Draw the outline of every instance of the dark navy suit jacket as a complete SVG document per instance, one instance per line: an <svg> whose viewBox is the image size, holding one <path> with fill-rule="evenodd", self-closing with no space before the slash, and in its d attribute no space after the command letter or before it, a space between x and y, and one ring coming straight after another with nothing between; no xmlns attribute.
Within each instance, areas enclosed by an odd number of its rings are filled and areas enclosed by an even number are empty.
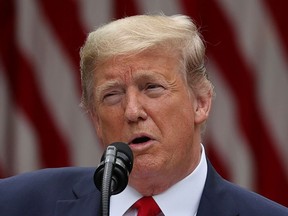
<svg viewBox="0 0 288 216"><path fill-rule="evenodd" d="M0 216L94 216L98 215L100 204L100 194L94 185L93 178L95 168L58 168L56 169L47 169L24 174L9 178L0 180ZM200 203L197 216L288 216L288 209L265 198L252 192L245 190L226 181L218 175L208 160L208 173L202 197Z"/></svg>

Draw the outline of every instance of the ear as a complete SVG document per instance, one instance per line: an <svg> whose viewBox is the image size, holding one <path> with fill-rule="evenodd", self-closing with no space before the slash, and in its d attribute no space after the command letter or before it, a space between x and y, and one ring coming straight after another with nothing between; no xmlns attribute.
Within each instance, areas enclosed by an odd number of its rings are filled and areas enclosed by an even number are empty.
<svg viewBox="0 0 288 216"><path fill-rule="evenodd" d="M95 113L89 112L91 118L95 129L96 131L97 136L100 142L100 145L103 146L103 142L102 139L103 135L102 130L100 124L98 115Z"/></svg>
<svg viewBox="0 0 288 216"><path fill-rule="evenodd" d="M209 92L207 95L197 96L195 99L194 111L195 115L195 124L201 124L207 120L210 112L212 101L212 94Z"/></svg>

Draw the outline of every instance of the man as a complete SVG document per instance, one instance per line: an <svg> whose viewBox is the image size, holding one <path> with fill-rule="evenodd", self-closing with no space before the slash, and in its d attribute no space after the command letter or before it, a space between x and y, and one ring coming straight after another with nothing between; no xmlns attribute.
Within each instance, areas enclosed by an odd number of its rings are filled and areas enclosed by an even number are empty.
<svg viewBox="0 0 288 216"><path fill-rule="evenodd" d="M257 215L276 216L288 215L288 209L254 193L249 192L222 179L216 172L205 156L205 151L201 141L201 134L209 114L213 93L213 86L207 77L204 65L205 48L196 27L187 16L141 15L117 20L101 27L89 35L81 51L81 63L83 95L82 104L92 118L100 141L104 148L114 142L123 142L129 144L134 156L134 163L127 188L121 193L111 197L110 215L137 215L138 205L133 204L142 197L153 197L160 209L159 215L236 216L253 216ZM100 208L100 192L94 187L93 176L95 169L85 168L63 168L38 171L2 180L0 184L0 215L18 216L31 215L97 215Z"/></svg>

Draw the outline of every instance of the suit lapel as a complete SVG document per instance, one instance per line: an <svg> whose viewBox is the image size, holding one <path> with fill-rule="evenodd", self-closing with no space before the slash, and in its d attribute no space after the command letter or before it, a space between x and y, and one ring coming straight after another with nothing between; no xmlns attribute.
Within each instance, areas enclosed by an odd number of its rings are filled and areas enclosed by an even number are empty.
<svg viewBox="0 0 288 216"><path fill-rule="evenodd" d="M212 166L209 161L207 161L208 167L207 177L197 213L197 216L235 216L239 215L237 211L237 207L231 195L227 189L228 186L225 180L219 176ZM57 205L56 209L55 216L80 216L78 215L92 216L99 215L100 207L101 194L96 188L90 175L89 175L79 182L73 187L73 192L76 198L69 200L61 200L57 201Z"/></svg>
<svg viewBox="0 0 288 216"><path fill-rule="evenodd" d="M96 198L96 194L95 192L79 199L73 200L61 200L57 202L56 211L55 216L77 216L81 215L90 216L96 216L99 211L99 203L100 205L99 199Z"/></svg>
<svg viewBox="0 0 288 216"><path fill-rule="evenodd" d="M202 196L200 202L198 210L197 216L211 216L209 215L218 216L235 216L239 215L237 211L237 207L236 204L231 196L231 195L227 190L227 184L225 180L221 177L219 175L212 166L208 160L207 159L208 169L207 178L205 184Z"/></svg>
<svg viewBox="0 0 288 216"><path fill-rule="evenodd" d="M57 203L56 209L55 216L80 216L78 215L93 216L98 215L100 208L101 193L97 190L90 175L89 175L75 185L74 184L73 190L74 196L75 194L75 199L69 200L58 200Z"/></svg>

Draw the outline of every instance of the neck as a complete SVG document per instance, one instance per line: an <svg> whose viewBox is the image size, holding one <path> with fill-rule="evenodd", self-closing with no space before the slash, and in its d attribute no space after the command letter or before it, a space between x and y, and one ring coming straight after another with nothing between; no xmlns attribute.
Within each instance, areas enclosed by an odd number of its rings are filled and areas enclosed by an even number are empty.
<svg viewBox="0 0 288 216"><path fill-rule="evenodd" d="M161 176L157 175L146 177L148 178L139 177L139 178L131 176L129 180L129 185L139 192L141 194L144 196L151 196L159 194L165 191L175 184L183 179L193 172L199 163L200 161L201 155L201 151L198 151L198 154L193 157L194 159L188 167L184 173L182 169L181 169L177 172Z"/></svg>

